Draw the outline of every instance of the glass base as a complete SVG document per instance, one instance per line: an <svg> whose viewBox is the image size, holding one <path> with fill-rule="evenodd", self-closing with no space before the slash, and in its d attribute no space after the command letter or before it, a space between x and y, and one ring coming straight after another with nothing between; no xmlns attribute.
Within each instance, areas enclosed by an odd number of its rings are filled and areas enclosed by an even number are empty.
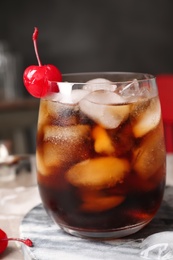
<svg viewBox="0 0 173 260"><path fill-rule="evenodd" d="M131 226L127 226L123 228L119 229L115 229L107 231L90 231L82 229L72 229L71 227L67 227L62 225L60 226L62 230L71 235L83 238L89 238L106 239L121 238L126 236L131 235L139 231L140 230L150 222L148 220L147 222L139 223L141 224Z"/></svg>

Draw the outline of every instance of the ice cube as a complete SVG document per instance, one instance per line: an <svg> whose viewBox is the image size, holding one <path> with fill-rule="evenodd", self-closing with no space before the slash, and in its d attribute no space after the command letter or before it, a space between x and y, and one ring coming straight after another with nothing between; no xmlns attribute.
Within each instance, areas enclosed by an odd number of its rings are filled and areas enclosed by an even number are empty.
<svg viewBox="0 0 173 260"><path fill-rule="evenodd" d="M135 124L134 123L133 132L135 137L141 137L143 136L153 129L158 125L161 118L161 110L160 103L158 99L159 98L154 98L152 99L151 99L148 106L139 112L139 116L137 115L138 111L138 105L134 104L134 108L132 112L133 113L135 114L137 120Z"/></svg>
<svg viewBox="0 0 173 260"><path fill-rule="evenodd" d="M110 155L114 153L115 151L114 147L110 138L105 129L100 126L97 125L97 126L93 128L92 135L95 141L94 144L95 151L98 153L101 153Z"/></svg>
<svg viewBox="0 0 173 260"><path fill-rule="evenodd" d="M73 83L65 82L59 82L58 85L61 96L60 102L63 103L67 103L65 104L72 103L71 96L72 89L73 87Z"/></svg>
<svg viewBox="0 0 173 260"><path fill-rule="evenodd" d="M124 99L117 94L112 92L102 91L97 91L89 94L86 98L86 99L81 100L79 104L82 111L85 114L91 119L95 121L95 122L108 129L112 129L118 127L129 115L130 107L131 106L127 104L123 104L125 103Z"/></svg>
<svg viewBox="0 0 173 260"><path fill-rule="evenodd" d="M102 78L96 78L98 79L93 79L87 82L86 83L83 88L89 91L103 90L114 91L116 90L117 86L110 81L106 79Z"/></svg>
<svg viewBox="0 0 173 260"><path fill-rule="evenodd" d="M60 103L71 104L76 104L87 95L90 91L86 89L73 89L74 82L73 84L68 82L61 82L63 83L58 83L58 84L60 91L60 95L58 96L58 100Z"/></svg>
<svg viewBox="0 0 173 260"><path fill-rule="evenodd" d="M121 86L119 90L119 92L123 98L127 98L128 99L130 98L132 101L132 98L139 98L139 97L141 94L138 81L139 80L135 79L133 81L126 85Z"/></svg>
<svg viewBox="0 0 173 260"><path fill-rule="evenodd" d="M92 92L85 98L88 100L93 103L97 104L114 105L119 104L123 104L127 102L121 97L121 96L116 93L104 90L99 90Z"/></svg>
<svg viewBox="0 0 173 260"><path fill-rule="evenodd" d="M163 135L162 130L160 125L159 128L154 131L146 136L143 140L140 145L134 152L134 168L137 173L141 178L146 180L153 176L160 168L165 162L165 149ZM157 176L156 180L160 181L158 176ZM159 178L163 178L163 172L161 177Z"/></svg>
<svg viewBox="0 0 173 260"><path fill-rule="evenodd" d="M145 259L149 259L153 260L156 259L165 260L169 260L173 259L173 232L169 231L162 231L164 232L159 232L151 235L144 239L141 245L140 257L144 258Z"/></svg>
<svg viewBox="0 0 173 260"><path fill-rule="evenodd" d="M122 159L111 157L100 157L102 158L89 159L79 163L75 165L67 172L66 177L69 182L73 185L77 187L82 187L99 190L100 189L111 187L119 183L123 182L123 181L125 177L129 172L129 168L130 168L128 161L124 159Z"/></svg>
<svg viewBox="0 0 173 260"><path fill-rule="evenodd" d="M40 122L44 120L45 117L48 123L49 121L49 124L62 125L73 125L79 122L79 115L78 110L79 112L79 107L76 105L64 104L54 101L45 101L43 102L47 103L46 109L43 112L45 113L40 114L39 119L40 117Z"/></svg>
<svg viewBox="0 0 173 260"><path fill-rule="evenodd" d="M79 125L75 126L64 127L56 126L46 126L44 129L44 139L42 145L42 153L38 154L39 161L38 166L41 174L46 175L50 174L52 168L65 167L74 163L89 158L90 149L91 145L90 143L91 141L89 137L90 135L90 127L86 125Z"/></svg>
<svg viewBox="0 0 173 260"><path fill-rule="evenodd" d="M44 118L46 117L47 119L51 117L55 117L55 119L58 115L60 110L63 109L62 103L61 105L58 101L59 98L57 97L55 99L55 97L51 99L48 98L47 100L41 100L41 104L40 108L43 110L42 114L39 115L40 119ZM56 95L58 96L59 94ZM44 107L44 111L43 109ZM40 114L40 111L39 112Z"/></svg>
<svg viewBox="0 0 173 260"><path fill-rule="evenodd" d="M137 79L134 79L134 80L126 85L127 84L123 84L120 88L119 86L118 92L121 96L129 102L133 102L139 100L139 98L147 98L152 95L151 94L147 85L139 85L139 83Z"/></svg>
<svg viewBox="0 0 173 260"><path fill-rule="evenodd" d="M76 104L90 93L89 92L88 90L80 89L76 89L72 91L71 95L71 99L73 104Z"/></svg>
<svg viewBox="0 0 173 260"><path fill-rule="evenodd" d="M46 98L50 101L62 103L67 104L74 104L78 103L81 99L89 93L89 91L84 89L73 89L74 83L64 82L60 82L62 83L58 83L58 85L60 92L58 93L52 93Z"/></svg>
<svg viewBox="0 0 173 260"><path fill-rule="evenodd" d="M71 95L72 90L74 83L66 82L58 82L59 92L63 95Z"/></svg>
<svg viewBox="0 0 173 260"><path fill-rule="evenodd" d="M125 200L125 196L112 196L108 196L102 192L100 191L94 191L88 190L84 192L83 192L81 196L81 198L83 202L80 208L82 211L87 212L101 212L115 207L119 205Z"/></svg>

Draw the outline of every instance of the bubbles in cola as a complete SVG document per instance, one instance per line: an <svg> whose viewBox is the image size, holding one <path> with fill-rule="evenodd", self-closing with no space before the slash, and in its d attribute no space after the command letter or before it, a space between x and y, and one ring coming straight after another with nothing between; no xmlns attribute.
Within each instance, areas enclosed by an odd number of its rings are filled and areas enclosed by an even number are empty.
<svg viewBox="0 0 173 260"><path fill-rule="evenodd" d="M52 125L53 126L46 126L44 127L42 143L42 152L41 156L38 148L37 152L38 150L37 155L39 159L38 162L38 169L43 175L47 175L52 174L52 169L56 167L63 167L64 164L72 165L73 163L89 158L89 148L85 151L86 146L90 146L90 127L87 125L76 125L68 127L64 127Z"/></svg>
<svg viewBox="0 0 173 260"><path fill-rule="evenodd" d="M124 104L125 100L121 97L118 94L106 91L100 91L91 92L86 98L81 100L79 104L80 106L81 111L94 121L107 129L112 129L117 127L128 117L129 113L129 105ZM117 104L116 106L113 104Z"/></svg>

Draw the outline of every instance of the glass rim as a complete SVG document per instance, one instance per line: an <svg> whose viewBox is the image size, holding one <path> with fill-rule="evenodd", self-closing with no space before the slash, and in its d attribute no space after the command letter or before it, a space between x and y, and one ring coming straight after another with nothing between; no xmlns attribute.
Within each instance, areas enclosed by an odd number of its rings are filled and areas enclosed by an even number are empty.
<svg viewBox="0 0 173 260"><path fill-rule="evenodd" d="M150 81L155 81L157 77L152 74L148 73L136 72L110 71L104 71L102 72L90 72L66 73L62 74L62 81L49 81L50 85L52 83L59 83L64 84L68 82L68 83L81 85L82 83L83 85L88 84L87 80L88 81L100 78L108 80L112 83L110 84L127 84L130 82L131 82L136 79L139 83L142 83ZM102 82L93 82L94 85L95 84L102 85L106 83ZM122 78L122 80L114 79L115 77ZM86 78L86 80L81 80L84 78ZM93 84L92 83L89 82L89 84Z"/></svg>

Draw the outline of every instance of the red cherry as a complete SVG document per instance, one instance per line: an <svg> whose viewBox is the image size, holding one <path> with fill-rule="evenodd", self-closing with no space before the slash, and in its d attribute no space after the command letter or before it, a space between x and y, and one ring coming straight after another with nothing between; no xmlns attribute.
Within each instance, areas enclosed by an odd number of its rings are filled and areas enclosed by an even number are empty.
<svg viewBox="0 0 173 260"><path fill-rule="evenodd" d="M6 233L2 230L0 228L0 253L4 252L8 245L8 241Z"/></svg>
<svg viewBox="0 0 173 260"><path fill-rule="evenodd" d="M33 39L34 47L36 55L38 62L39 66L34 65L30 66L29 67L25 69L23 76L23 81L26 88L29 93L33 96L39 98L45 96L49 91L53 91L58 92L58 87L55 83L50 86L49 81L62 81L62 76L60 71L53 65L42 65L38 54L37 44L38 30L39 29L35 28L32 39Z"/></svg>
<svg viewBox="0 0 173 260"><path fill-rule="evenodd" d="M33 245L32 241L30 239L26 239L12 238L8 238L5 232L1 229L0 230L0 253L3 253L7 247L8 245L8 241L12 241L10 240L21 242L30 247L34 246Z"/></svg>

